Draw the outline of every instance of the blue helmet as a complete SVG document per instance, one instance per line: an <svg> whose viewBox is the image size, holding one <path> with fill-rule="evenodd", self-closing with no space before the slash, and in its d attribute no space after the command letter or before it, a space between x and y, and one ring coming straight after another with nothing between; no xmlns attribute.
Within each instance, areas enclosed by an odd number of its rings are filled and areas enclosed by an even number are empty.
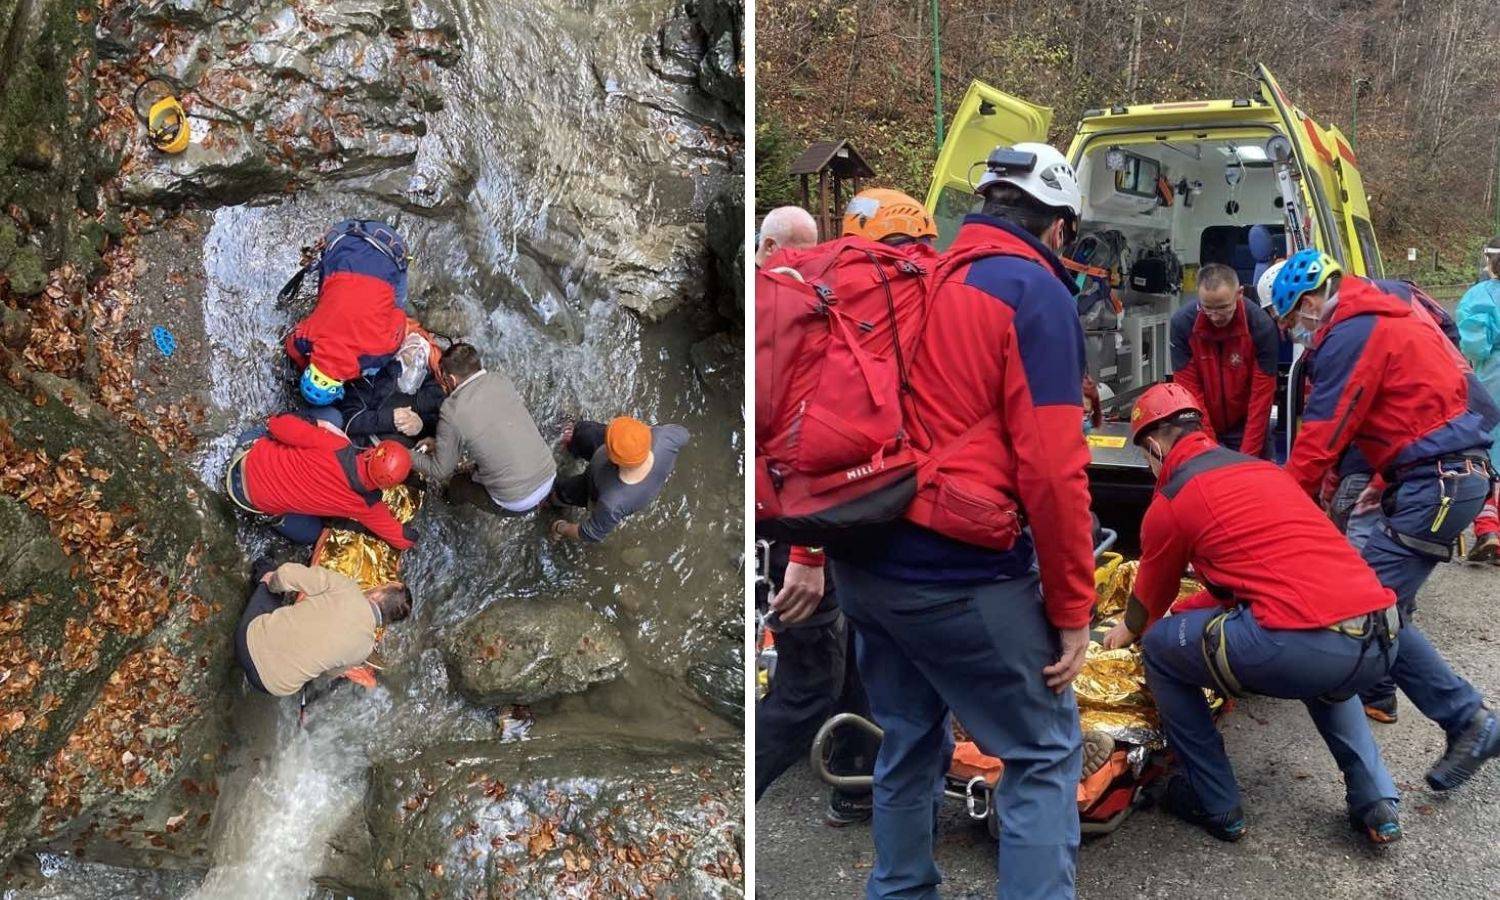
<svg viewBox="0 0 1500 900"><path fill-rule="evenodd" d="M327 376L310 363L303 372L300 381L300 391L305 400L313 406L327 406L343 398L344 394L343 383Z"/></svg>
<svg viewBox="0 0 1500 900"><path fill-rule="evenodd" d="M1317 289L1325 284L1330 276L1341 273L1341 265L1332 257L1314 247L1296 252L1282 265L1271 287L1271 299L1276 317L1281 318L1291 311L1303 294Z"/></svg>

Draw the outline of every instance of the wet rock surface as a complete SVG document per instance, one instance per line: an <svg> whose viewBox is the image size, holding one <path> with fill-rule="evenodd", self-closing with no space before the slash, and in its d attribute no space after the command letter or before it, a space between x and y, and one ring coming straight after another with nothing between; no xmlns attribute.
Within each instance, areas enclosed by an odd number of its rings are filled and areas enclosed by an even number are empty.
<svg viewBox="0 0 1500 900"><path fill-rule="evenodd" d="M164 4L121 4L102 24L105 48L126 57L145 49L150 58L145 72L168 79L180 88L194 134L188 150L177 156L157 155L144 146L144 130L130 129L128 143L117 148L126 158L120 191L127 202L158 205L241 202L257 194L291 189L323 174L353 175L411 161L426 127L425 114L442 107L437 70L458 57L453 32L442 24L416 29L406 0L339 0L330 3L262 2L222 4L201 0L173 0Z"/></svg>
<svg viewBox="0 0 1500 900"><path fill-rule="evenodd" d="M36 50L0 104L0 171L15 159L20 181L0 181L1 416L11 427L0 483L0 863L12 855L42 886L19 897L184 896L212 865L203 896L287 895L321 875L366 896L415 896L413 885L494 884L495 895L551 896L561 883L618 895L740 896L738 753L697 742L634 741L617 736L622 721L651 736L723 738L740 719L729 710L728 643L714 624L738 601L707 569L732 564L739 538L718 509L740 495L725 467L743 444L732 417L705 415L738 396L737 333L708 336L737 320L736 170L742 159L741 3L609 0L584 8L539 0L161 0L149 4L57 0L39 4ZM570 412L635 408L694 423L695 447L678 468L693 500L676 488L601 551L545 550L545 524L458 521L451 543L483 554L438 550L412 564L420 620L386 643L394 667L369 696L347 685L314 711L347 731L309 741L288 706L244 696L229 644L246 586L237 538L265 546L258 529L240 528L212 486L222 438L290 396L276 343L290 311L268 308L297 251L352 207L397 221L416 246L414 309L439 330L476 336L514 372L544 430ZM319 798L365 785L368 741L434 777L454 768L445 741L498 738L461 746L471 769L518 783L515 813L525 852L493 845L498 867L475 876L474 844L432 818L410 822L411 834L448 861L411 875L419 851L400 848L390 808L345 814ZM176 158L155 153L129 107L134 86L149 75L173 80L193 121L194 143ZM547 738L502 745L488 704L536 700ZM433 807L483 809L471 782L438 779ZM176 337L170 358L150 340L158 324ZM538 598L538 583L591 601ZM551 717L585 730L561 744ZM693 599L690 615L675 609L669 585ZM368 798L401 766L382 762ZM649 535L694 522L698 536ZM19 130L12 95L31 103ZM451 526L424 522L429 545ZM522 595L493 604L502 582ZM472 632L476 655L454 653ZM245 705L269 714L246 726Z"/></svg>
<svg viewBox="0 0 1500 900"><path fill-rule="evenodd" d="M661 897L742 897L740 747L615 741L582 745L564 737L512 745L456 744L436 746L414 758L379 764L372 773L367 816L374 870L381 887L392 897L473 896L540 898L560 896Z"/></svg>
<svg viewBox="0 0 1500 900"><path fill-rule="evenodd" d="M618 631L601 616L578 601L561 598L504 600L493 604L457 629L445 652L461 692L478 704L490 706L514 703L528 704L586 690L590 685L615 678L625 662L625 650Z"/></svg>

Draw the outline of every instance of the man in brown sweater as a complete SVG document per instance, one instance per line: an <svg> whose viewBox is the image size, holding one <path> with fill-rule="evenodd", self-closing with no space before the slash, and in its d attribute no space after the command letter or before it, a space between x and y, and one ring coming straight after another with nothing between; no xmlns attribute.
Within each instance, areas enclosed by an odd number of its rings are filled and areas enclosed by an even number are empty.
<svg viewBox="0 0 1500 900"><path fill-rule="evenodd" d="M287 563L273 569L267 564L257 564L257 584L236 632L236 654L252 688L279 697L295 694L308 682L324 674L338 674L364 663L375 647L379 628L404 620L410 613L411 597L403 584L391 583L364 592L354 580L322 567ZM303 592L302 601L284 605L280 594Z"/></svg>

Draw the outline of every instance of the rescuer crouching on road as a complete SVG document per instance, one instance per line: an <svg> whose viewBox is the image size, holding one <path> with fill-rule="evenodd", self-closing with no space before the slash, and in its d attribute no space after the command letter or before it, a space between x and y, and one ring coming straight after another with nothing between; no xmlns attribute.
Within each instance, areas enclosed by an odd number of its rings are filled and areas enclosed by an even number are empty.
<svg viewBox="0 0 1500 900"><path fill-rule="evenodd" d="M1163 807L1225 842L1242 838L1245 822L1234 774L1202 689L1302 700L1344 775L1350 824L1378 845L1400 839L1396 789L1371 734L1357 694L1385 677L1398 652L1395 599L1307 494L1278 466L1218 446L1203 430L1203 410L1181 385L1162 383L1144 392L1131 413L1132 435L1159 481L1141 528L1142 558L1125 618L1105 639L1106 649L1131 645L1142 633L1146 675L1171 746L1185 771L1168 781ZM1190 563L1207 589L1180 602L1171 617L1159 622L1177 596L1181 579Z"/></svg>

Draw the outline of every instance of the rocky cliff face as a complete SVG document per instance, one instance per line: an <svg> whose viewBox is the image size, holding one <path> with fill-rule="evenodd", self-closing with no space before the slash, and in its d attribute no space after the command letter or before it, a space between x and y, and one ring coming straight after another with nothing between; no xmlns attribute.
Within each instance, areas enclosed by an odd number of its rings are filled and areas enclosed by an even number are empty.
<svg viewBox="0 0 1500 900"><path fill-rule="evenodd" d="M244 574L227 505L153 445L122 427L73 383L9 366L0 393L0 564L4 572L0 624L0 851L7 855L35 838L65 841L87 823L107 828L98 814L144 801L174 777L188 755L183 738L225 688ZM141 829L167 834L165 821L143 824Z"/></svg>

